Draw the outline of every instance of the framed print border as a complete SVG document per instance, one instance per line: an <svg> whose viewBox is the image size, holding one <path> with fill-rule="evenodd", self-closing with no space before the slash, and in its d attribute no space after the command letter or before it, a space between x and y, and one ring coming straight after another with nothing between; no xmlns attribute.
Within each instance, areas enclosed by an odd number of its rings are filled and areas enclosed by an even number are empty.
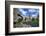
<svg viewBox="0 0 46 36"><path fill-rule="evenodd" d="M40 2L42 3L38 2L24 2L20 1L22 2L18 1L5 1L5 35L13 35L24 34L36 34L41 33L45 33L45 3L44 3ZM29 4L38 5L42 5L42 14L43 12L42 19L43 19L42 24L43 24L42 31L37 31L25 32L19 32L9 33L9 28L10 30L9 26L10 28L9 19L10 15L9 17L10 11L10 5L13 4L17 4L15 3L20 3L18 4L23 3L21 4L25 3L31 5Z"/></svg>

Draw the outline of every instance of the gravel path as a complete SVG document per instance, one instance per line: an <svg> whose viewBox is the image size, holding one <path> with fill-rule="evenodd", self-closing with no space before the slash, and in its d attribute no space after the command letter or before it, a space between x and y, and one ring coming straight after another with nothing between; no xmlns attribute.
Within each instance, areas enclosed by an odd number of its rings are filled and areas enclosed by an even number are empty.
<svg viewBox="0 0 46 36"><path fill-rule="evenodd" d="M23 24L19 25L14 25L17 27L31 27L31 25Z"/></svg>

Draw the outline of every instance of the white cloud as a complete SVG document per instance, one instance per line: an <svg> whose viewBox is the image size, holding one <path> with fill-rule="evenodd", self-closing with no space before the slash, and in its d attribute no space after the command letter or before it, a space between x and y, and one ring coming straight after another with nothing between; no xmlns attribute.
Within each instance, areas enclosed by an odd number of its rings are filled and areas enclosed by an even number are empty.
<svg viewBox="0 0 46 36"><path fill-rule="evenodd" d="M32 12L36 12L36 10L34 9L30 9L27 11Z"/></svg>
<svg viewBox="0 0 46 36"><path fill-rule="evenodd" d="M26 11L22 10L24 9L19 9L20 12L24 15L26 15Z"/></svg>

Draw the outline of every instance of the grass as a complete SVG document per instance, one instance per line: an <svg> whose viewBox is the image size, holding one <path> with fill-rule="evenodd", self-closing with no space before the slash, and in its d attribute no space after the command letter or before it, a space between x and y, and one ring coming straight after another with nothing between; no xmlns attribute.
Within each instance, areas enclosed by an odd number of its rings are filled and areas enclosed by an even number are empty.
<svg viewBox="0 0 46 36"><path fill-rule="evenodd" d="M31 21L27 21L24 19L25 20L19 19L17 20L16 25L20 25L25 24L35 26L39 26L39 19L37 18L38 19L33 18L31 19L29 20Z"/></svg>

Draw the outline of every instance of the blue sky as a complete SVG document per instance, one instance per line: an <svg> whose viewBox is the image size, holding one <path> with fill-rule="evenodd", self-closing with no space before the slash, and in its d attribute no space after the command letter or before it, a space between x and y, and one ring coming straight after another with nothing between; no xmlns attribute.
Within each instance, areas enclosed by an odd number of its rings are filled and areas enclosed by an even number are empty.
<svg viewBox="0 0 46 36"><path fill-rule="evenodd" d="M21 12L23 16L28 16L31 15L29 16L36 17L39 13L39 9L31 8L18 8L19 12Z"/></svg>

